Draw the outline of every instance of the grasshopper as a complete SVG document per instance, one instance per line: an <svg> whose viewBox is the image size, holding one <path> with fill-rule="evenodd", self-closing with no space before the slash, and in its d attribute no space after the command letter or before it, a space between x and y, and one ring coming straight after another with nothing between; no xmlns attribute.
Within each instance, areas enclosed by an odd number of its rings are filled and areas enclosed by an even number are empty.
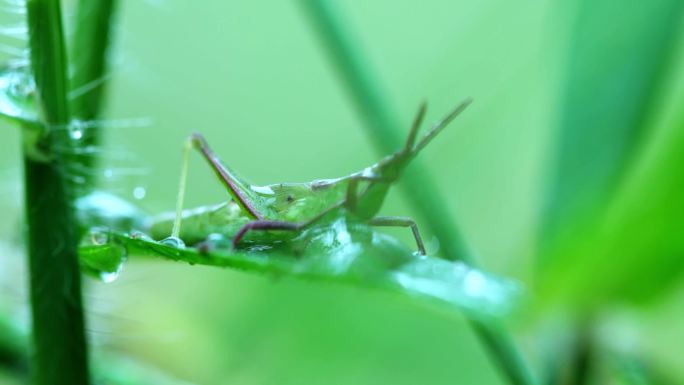
<svg viewBox="0 0 684 385"><path fill-rule="evenodd" d="M218 234L231 239L233 248L238 248L249 233L288 233L292 236L320 222L324 218L341 210L356 220L372 226L392 226L411 228L419 254L425 255L425 247L415 221L406 217L376 216L381 207L391 185L398 179L405 168L428 143L472 102L467 98L439 121L416 142L418 132L426 112L425 103L421 105L414 119L406 141L401 149L370 166L350 175L334 179L317 180L306 183L282 183L263 186L255 186L248 183L222 162L209 146L205 138L199 133L193 133L185 144L176 209L172 224L169 217L154 221L149 228L149 233L156 239L163 238L171 228L171 243L200 244L211 234ZM231 200L218 205L183 211L189 154L193 150L197 150L208 163L231 196ZM277 236L276 240L282 241L285 237Z"/></svg>

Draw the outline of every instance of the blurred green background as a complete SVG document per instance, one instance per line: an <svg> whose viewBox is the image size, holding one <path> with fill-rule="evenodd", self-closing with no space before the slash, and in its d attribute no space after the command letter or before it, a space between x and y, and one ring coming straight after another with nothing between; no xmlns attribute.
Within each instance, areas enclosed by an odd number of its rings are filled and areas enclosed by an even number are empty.
<svg viewBox="0 0 684 385"><path fill-rule="evenodd" d="M456 218L483 269L520 280L530 288L531 308L507 323L534 367L539 369L546 354L541 341L558 317L585 312L584 303L607 330L609 343L655 360L657 367L684 382L681 365L682 291L678 278L682 231L681 174L683 86L681 7L678 2L554 1L452 1L403 2L385 1L339 3L406 128L421 101L428 101L428 121L434 121L465 96L474 97L474 104L420 156L446 198L444 214ZM343 176L378 160L361 122L298 2L121 1L111 61L102 170L98 170L102 188L133 200L151 214L174 208L183 140L193 131L203 132L224 162L256 184ZM132 259L119 279L109 285L88 279L86 297L90 336L97 350L121 351L153 366L172 378L203 384L500 384L504 382L462 317L381 292L249 275L232 271ZM19 248L21 208L20 132L3 121L0 157L0 210L5 213L0 229L6 249L0 279L8 311L15 311L21 302L22 255L8 251ZM203 162L193 157L186 203L190 206L222 202L228 196ZM653 295L647 305L623 306L625 283L657 264L640 286ZM623 254L613 246L625 239L645 239L643 246L654 254L640 254L622 264L618 257L596 267L592 259ZM388 215L414 215L396 188L381 212ZM604 210L614 225L602 241ZM658 289L661 272L669 272L668 291ZM410 245L412 241L406 230L389 231ZM636 219L626 215L643 206L648 213ZM435 251L439 244L427 233L428 247ZM600 301L589 299L598 289ZM638 237L646 227L653 233Z"/></svg>

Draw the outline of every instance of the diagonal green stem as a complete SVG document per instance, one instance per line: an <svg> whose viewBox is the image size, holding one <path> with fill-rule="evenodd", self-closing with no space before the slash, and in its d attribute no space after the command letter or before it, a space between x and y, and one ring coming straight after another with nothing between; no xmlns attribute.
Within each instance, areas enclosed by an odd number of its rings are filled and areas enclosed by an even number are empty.
<svg viewBox="0 0 684 385"><path fill-rule="evenodd" d="M54 129L68 125L69 115L67 98L66 61L61 14L60 0L28 0L27 5L31 65L35 80L39 106L45 128L45 133L39 144L51 157L47 161L34 159L25 153L26 214L28 226L28 245L33 337L33 351L32 370L35 385L49 384L80 385L89 383L87 355L81 292L81 279L77 258L77 229L72 208L73 199L65 173L65 161L55 149L69 144L69 137L64 129Z"/></svg>
<svg viewBox="0 0 684 385"><path fill-rule="evenodd" d="M327 51L360 115L365 121L365 126L376 148L383 154L395 151L401 144L400 133L402 127L382 88L364 56L340 12L330 0L303 0L302 4L310 20L317 30ZM412 167L407 169L401 180L403 191L410 203L428 225L433 234L439 239L443 254L446 258L454 260L460 259L472 264L474 260L456 223L448 216L443 214L444 200L428 171L421 163L416 161ZM519 352L510 337L503 328L495 324L472 320L471 325L488 349L490 354L512 385L527 385L535 383Z"/></svg>

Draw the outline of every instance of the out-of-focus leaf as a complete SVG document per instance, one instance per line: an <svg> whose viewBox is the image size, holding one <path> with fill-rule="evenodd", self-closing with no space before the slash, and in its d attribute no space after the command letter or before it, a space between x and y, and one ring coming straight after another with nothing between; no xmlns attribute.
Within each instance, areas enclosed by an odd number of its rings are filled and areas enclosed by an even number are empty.
<svg viewBox="0 0 684 385"><path fill-rule="evenodd" d="M607 230L606 258L601 260L598 271L607 273L602 283L606 292L638 300L646 300L671 287L684 268L684 200L681 196L684 192L684 115L680 111L678 121L672 122L648 149L634 175L624 186L614 208L609 213L606 225Z"/></svg>
<svg viewBox="0 0 684 385"><path fill-rule="evenodd" d="M577 257L572 263L557 264L546 279L547 294L563 293L579 304L588 305L598 305L603 301L618 298L641 301L650 299L671 287L684 268L684 202L682 195L684 188L684 115L676 103L671 103L669 118L662 121L662 130L655 135L638 162L633 173L620 189L617 197L603 218L598 219L582 233L584 237L571 244L571 239L566 239L567 251Z"/></svg>
<svg viewBox="0 0 684 385"><path fill-rule="evenodd" d="M681 227L681 203L673 196L681 186L681 122L671 121L655 130L654 118L662 112L662 95L672 95L673 55L684 10L682 1L628 2L601 0L581 2L570 55L566 92L558 141L558 150L546 208L540 258L542 267L540 292L543 298L556 300L561 296L583 306L597 305L600 301L651 296L659 291L667 277L678 275L683 264L676 263L675 255L681 255L681 244L675 235Z"/></svg>
<svg viewBox="0 0 684 385"><path fill-rule="evenodd" d="M599 383L605 383L609 380L611 384L622 385L672 385L678 383L670 374L661 370L643 357L632 354L612 352L605 352L606 357L602 357L603 363L606 367L602 374L609 376Z"/></svg>
<svg viewBox="0 0 684 385"><path fill-rule="evenodd" d="M545 235L550 237L567 229L568 221L583 215L592 215L614 191L641 139L648 133L647 117L668 66L673 44L681 20L683 3L677 0L646 2L627 2L612 0L585 1L580 2L577 24L573 34L568 66L565 94L561 112L560 130L557 134L557 155L554 163L545 217L546 222Z"/></svg>
<svg viewBox="0 0 684 385"><path fill-rule="evenodd" d="M364 225L347 223L344 217L325 225L318 226L304 232L294 240L281 246L256 246L245 251L236 251L220 248L209 251L193 248L177 248L153 241L144 237L116 232L109 233L109 242L102 245L102 256L94 250L98 246L89 246L81 256L84 265L95 266L101 264L98 260L102 258L109 261L111 244L124 247L128 255L159 257L194 264L233 268L251 272L324 281L342 282L363 287L387 289L426 301L445 304L454 309L462 310L471 318L489 318L504 315L510 311L521 293L521 288L517 283L476 270L461 262L454 262L427 256L418 256L393 238L376 232Z"/></svg>

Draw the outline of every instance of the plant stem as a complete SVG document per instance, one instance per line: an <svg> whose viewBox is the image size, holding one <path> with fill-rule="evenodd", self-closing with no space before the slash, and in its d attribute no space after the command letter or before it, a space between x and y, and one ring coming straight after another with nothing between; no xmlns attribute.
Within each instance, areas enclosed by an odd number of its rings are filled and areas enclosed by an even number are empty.
<svg viewBox="0 0 684 385"><path fill-rule="evenodd" d="M28 0L27 6L31 62L39 105L45 127L45 133L40 144L51 156L49 161L36 160L25 154L26 213L28 228L28 244L33 340L32 372L35 385L49 384L80 385L89 383L89 379L81 291L81 278L77 260L77 229L72 208L72 195L65 176L65 161L54 148L69 145L69 136L66 130L54 127L64 127L70 122L67 98L66 61L60 5L60 0Z"/></svg>
<svg viewBox="0 0 684 385"><path fill-rule="evenodd" d="M360 49L357 41L352 35L347 23L342 18L342 13L329 0L303 0L302 3L312 23L317 29L328 54L344 83L360 115L365 121L365 125L376 148L383 154L394 152L401 145L400 132L402 127L381 86ZM420 162L414 161L412 167L407 169L400 181L405 196L439 240L444 256L452 260L462 260L471 264L475 262L456 223L448 215L444 215L444 200L428 171ZM521 356L510 337L503 328L496 324L472 319L470 324L488 349L490 354L511 384L520 385L527 385L535 383Z"/></svg>
<svg viewBox="0 0 684 385"><path fill-rule="evenodd" d="M76 15L76 25L73 40L69 51L72 67L70 111L72 118L88 122L97 120L100 116L104 97L107 75L109 47L112 39L113 25L118 4L117 0L79 0ZM101 136L101 127L96 125L84 131L81 141L82 146L91 146L99 144ZM94 154L80 158L86 168L92 168L97 160ZM85 189L90 188L97 182L92 179L93 172L83 175L86 181Z"/></svg>

